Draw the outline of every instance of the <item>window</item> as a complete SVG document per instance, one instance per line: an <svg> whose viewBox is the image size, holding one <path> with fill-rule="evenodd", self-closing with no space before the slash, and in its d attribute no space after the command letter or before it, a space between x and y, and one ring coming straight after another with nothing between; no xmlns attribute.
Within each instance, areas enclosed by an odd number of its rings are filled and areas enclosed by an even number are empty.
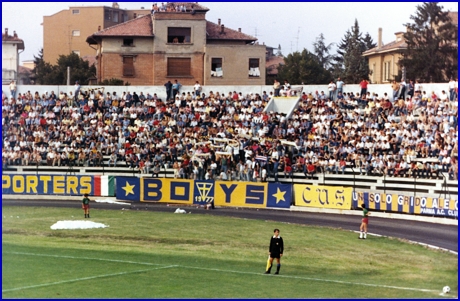
<svg viewBox="0 0 460 301"><path fill-rule="evenodd" d="M189 58L168 58L167 65L167 76L190 76L191 74L191 59Z"/></svg>
<svg viewBox="0 0 460 301"><path fill-rule="evenodd" d="M123 76L134 76L134 57L132 56L124 56L123 59Z"/></svg>
<svg viewBox="0 0 460 301"><path fill-rule="evenodd" d="M80 14L80 10L78 9L73 9L72 12L72 14Z"/></svg>
<svg viewBox="0 0 460 301"><path fill-rule="evenodd" d="M251 58L253 59L249 59L249 76L252 77L260 77L259 61L261 61L257 58L258 59Z"/></svg>
<svg viewBox="0 0 460 301"><path fill-rule="evenodd" d="M123 13L122 16L123 22L129 21L128 20L128 15L125 13Z"/></svg>
<svg viewBox="0 0 460 301"><path fill-rule="evenodd" d="M191 28L170 27L168 29L168 38L167 43L191 43Z"/></svg>
<svg viewBox="0 0 460 301"><path fill-rule="evenodd" d="M384 69L383 80L386 81L390 81L390 71L391 73L390 66L390 62L388 61L389 62L384 62Z"/></svg>
<svg viewBox="0 0 460 301"><path fill-rule="evenodd" d="M72 50L72 52L78 55L79 57L80 55L80 51L78 50Z"/></svg>
<svg viewBox="0 0 460 301"><path fill-rule="evenodd" d="M222 63L222 58L212 58L211 65L211 76L214 77L221 77L223 76Z"/></svg>
<svg viewBox="0 0 460 301"><path fill-rule="evenodd" d="M105 10L104 13L104 19L107 20L111 20L112 14L110 10Z"/></svg>
<svg viewBox="0 0 460 301"><path fill-rule="evenodd" d="M117 22L118 24L119 20L119 13L118 11L114 11L113 14L113 22Z"/></svg>
<svg viewBox="0 0 460 301"><path fill-rule="evenodd" d="M80 30L72 30L72 36L80 36Z"/></svg>
<svg viewBox="0 0 460 301"><path fill-rule="evenodd" d="M133 41L133 39L125 38L127 39L123 39L123 45L121 46L134 46Z"/></svg>

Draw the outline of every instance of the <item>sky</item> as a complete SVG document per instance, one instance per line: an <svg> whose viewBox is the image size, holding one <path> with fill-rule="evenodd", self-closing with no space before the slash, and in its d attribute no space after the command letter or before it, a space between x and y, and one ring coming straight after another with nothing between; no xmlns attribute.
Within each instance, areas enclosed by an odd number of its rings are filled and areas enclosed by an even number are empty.
<svg viewBox="0 0 460 301"><path fill-rule="evenodd" d="M396 32L406 31L404 24L412 23L410 16L415 14L417 5L421 5L421 2L292 2L198 2L209 9L206 15L206 20L217 23L219 17L226 28L236 29L241 28L242 32L257 37L260 44L277 48L280 44L282 54L286 56L290 53L306 49L313 52L313 44L321 33L325 36L325 44L338 44L344 36L346 31L352 27L356 18L363 34L368 32L376 44L378 39L378 28L382 27L382 40L384 44L394 41ZM43 16L49 16L72 6L91 6L102 5L111 6L113 2L2 2L2 33L8 28L10 34L15 30L20 38L24 40L25 50L20 55L20 62L33 60L33 56L38 54L43 45ZM151 8L153 2L118 2L120 8L129 9ZM458 11L458 2L439 2L445 10ZM333 46L331 53L336 53L336 47Z"/></svg>

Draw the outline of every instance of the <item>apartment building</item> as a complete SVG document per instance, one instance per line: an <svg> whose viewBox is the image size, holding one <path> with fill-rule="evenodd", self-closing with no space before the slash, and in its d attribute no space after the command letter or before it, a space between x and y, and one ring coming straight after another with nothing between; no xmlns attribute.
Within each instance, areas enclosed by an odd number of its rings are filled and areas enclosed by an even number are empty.
<svg viewBox="0 0 460 301"><path fill-rule="evenodd" d="M97 51L86 43L86 38L93 33L104 29L145 15L150 13L150 9L128 10L124 9L120 9L118 3L113 3L111 7L107 6L73 6L54 14L50 16L44 16L43 21L43 46L44 60L49 63L56 64L57 60L60 55L67 55L73 52L77 53L81 57L94 57Z"/></svg>
<svg viewBox="0 0 460 301"><path fill-rule="evenodd" d="M182 85L193 85L197 80L200 84L209 85L265 85L265 45L258 45L257 38L243 33L240 27L237 31L226 27L220 19L215 23L206 20L206 13L209 9L197 3L179 3L175 2L173 7L161 8L153 13L97 32L87 37L87 41L90 46L97 49L97 75L98 81L117 77L134 85L162 85L169 80L173 82L176 78Z"/></svg>
<svg viewBox="0 0 460 301"><path fill-rule="evenodd" d="M369 62L370 79L373 84L391 83L398 75L400 70L399 61L402 57L402 53L407 47L404 37L404 32L395 32L395 40L385 44L382 41L382 28L379 28L378 35L378 42L377 47L364 52L363 56L368 58ZM449 16L453 24L458 25L458 12L449 12Z"/></svg>

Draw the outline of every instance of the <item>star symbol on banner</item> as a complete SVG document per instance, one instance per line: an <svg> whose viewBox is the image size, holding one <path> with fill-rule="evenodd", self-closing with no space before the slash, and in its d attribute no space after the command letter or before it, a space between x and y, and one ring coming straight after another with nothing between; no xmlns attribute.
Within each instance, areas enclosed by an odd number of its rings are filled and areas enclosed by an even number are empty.
<svg viewBox="0 0 460 301"><path fill-rule="evenodd" d="M287 191L281 191L277 186L277 193L272 195L276 198L276 204L277 204L281 201L287 201L284 198L284 196L286 192Z"/></svg>
<svg viewBox="0 0 460 301"><path fill-rule="evenodd" d="M121 189L125 190L125 196L129 196L127 195L132 194L134 195L135 194L133 190L135 186L136 185L130 185L126 180L126 185Z"/></svg>

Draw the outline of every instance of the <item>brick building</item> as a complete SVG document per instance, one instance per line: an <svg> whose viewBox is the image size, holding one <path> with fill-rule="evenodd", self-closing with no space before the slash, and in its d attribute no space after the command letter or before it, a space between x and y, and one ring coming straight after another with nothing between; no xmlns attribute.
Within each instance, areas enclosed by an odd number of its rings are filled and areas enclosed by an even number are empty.
<svg viewBox="0 0 460 301"><path fill-rule="evenodd" d="M166 81L178 79L182 85L192 85L197 81L205 85L265 85L265 45L258 45L256 38L241 32L241 29L233 30L225 27L219 19L217 24L206 20L206 13L209 9L196 3L173 3L177 6L184 8L180 11L171 10L165 11L159 11L97 32L89 36L86 41L92 47L97 48L97 78L99 82L105 79L118 78L135 85L163 85Z"/></svg>
<svg viewBox="0 0 460 301"><path fill-rule="evenodd" d="M105 6L73 6L66 10L63 10L50 16L44 16L43 21L43 52L45 61L54 65L60 55L67 55L73 52L77 53L81 57L96 56L95 50L90 47L86 42L87 36L92 34L97 31L103 29L146 15L151 13L149 9L130 10L120 9L115 1L111 7Z"/></svg>

